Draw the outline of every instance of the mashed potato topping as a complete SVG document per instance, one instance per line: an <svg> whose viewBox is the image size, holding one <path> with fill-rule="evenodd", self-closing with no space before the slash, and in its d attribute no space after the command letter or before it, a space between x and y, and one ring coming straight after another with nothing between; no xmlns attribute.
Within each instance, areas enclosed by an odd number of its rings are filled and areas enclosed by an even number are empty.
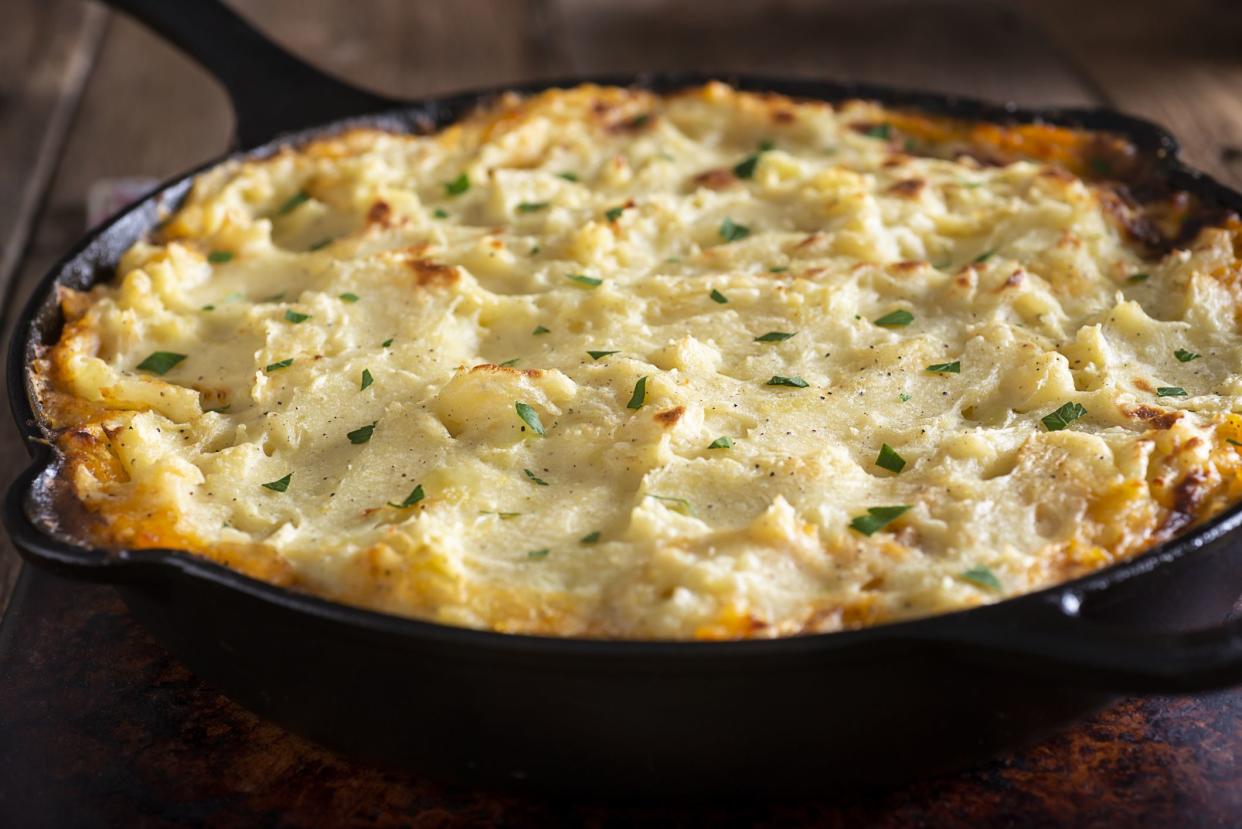
<svg viewBox="0 0 1242 829"><path fill-rule="evenodd" d="M1237 319L1242 228L1231 219L1176 240L1176 216L1139 206L1108 174L1133 161L1124 143L1058 127L969 125L856 102L836 105L741 93L716 83L672 96L588 86L505 100L432 136L353 130L260 160L225 164L199 177L188 200L157 233L125 254L114 281L62 297L67 319L61 340L34 366L40 407L63 457L59 476L90 516L87 537L106 546L183 548L266 579L353 604L464 626L570 636L689 639L775 636L856 627L973 606L1054 584L1139 552L1238 499L1242 348Z"/></svg>

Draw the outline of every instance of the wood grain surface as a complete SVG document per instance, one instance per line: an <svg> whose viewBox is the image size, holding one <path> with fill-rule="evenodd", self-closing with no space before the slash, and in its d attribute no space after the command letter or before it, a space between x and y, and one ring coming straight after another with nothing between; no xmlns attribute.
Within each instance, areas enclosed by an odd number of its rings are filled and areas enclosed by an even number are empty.
<svg viewBox="0 0 1242 829"><path fill-rule="evenodd" d="M892 791L822 801L704 805L570 803L494 792L460 791L403 774L352 763L267 725L204 686L152 643L107 588L79 586L28 571L0 628L0 825L232 824L469 825L1042 825L1227 826L1242 824L1242 694L1127 701L1038 746L967 773ZM1112 105L1159 121L1179 135L1189 159L1236 186L1242 186L1242 5L1231 0L1184 0L1176 6L1149 0L979 2L896 0L453 0L237 0L233 5L286 47L344 78L391 95L408 97L535 78L616 71L694 69L851 78L1037 104ZM83 0L0 0L6 12L0 38L0 283L5 341L17 309L39 277L83 233L85 196L93 181L114 176L165 177L224 152L232 126L226 97L208 76L142 28ZM24 465L26 452L6 419L0 434L0 484ZM20 567L7 542L0 552L0 610Z"/></svg>

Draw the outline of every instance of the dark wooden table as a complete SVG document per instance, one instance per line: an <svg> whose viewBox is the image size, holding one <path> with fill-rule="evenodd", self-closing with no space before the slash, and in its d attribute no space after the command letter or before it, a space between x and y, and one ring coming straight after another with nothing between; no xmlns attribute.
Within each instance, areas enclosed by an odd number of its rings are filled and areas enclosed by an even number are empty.
<svg viewBox="0 0 1242 829"><path fill-rule="evenodd" d="M136 626L110 588L77 585L21 568L12 549L0 551L0 825L262 824L396 826L549 825L1206 826L1242 826L1242 689L1197 697L1124 700L1058 736L973 770L896 789L810 799L703 804L599 803L459 788L341 758L260 720L203 685ZM235 4L282 43L347 78L391 95L410 96L543 76L649 69L697 68L843 77L926 87L1031 104L1110 105L1158 120L1177 132L1191 161L1242 187L1242 5L1233 0L1184 0L1180 3L1048 0L1017 2L634 0L250 0ZM85 196L92 183L111 176L168 176L225 150L231 125L227 102L209 78L142 29L81 0L0 0L0 271L4 339L31 285L83 230ZM0 476L6 481L25 463L26 451L7 424L0 438Z"/></svg>

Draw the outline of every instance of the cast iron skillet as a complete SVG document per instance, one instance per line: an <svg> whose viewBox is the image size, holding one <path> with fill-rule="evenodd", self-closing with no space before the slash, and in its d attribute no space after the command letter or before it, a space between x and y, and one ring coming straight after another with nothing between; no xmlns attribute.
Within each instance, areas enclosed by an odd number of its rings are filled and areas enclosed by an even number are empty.
<svg viewBox="0 0 1242 829"><path fill-rule="evenodd" d="M709 643L586 641L464 630L348 607L271 585L176 550L104 551L58 536L43 488L55 460L32 410L26 368L38 347L56 341L62 322L53 291L57 283L81 288L112 276L118 256L186 195L193 172L173 180L87 237L43 279L22 314L7 356L11 407L35 458L9 490L3 520L26 560L71 577L115 584L137 618L197 673L257 712L333 747L452 775L472 775L610 792L757 792L881 784L977 761L1078 717L1121 693L1205 690L1242 682L1242 621L1222 623L1242 589L1242 511L1238 507L1139 557L1067 584L978 609L872 629L778 640ZM235 105L242 158L255 158L353 122L409 132L446 124L499 91L490 90L403 104L350 88L295 60L214 1L111 0L190 53L223 81ZM1173 181L1215 206L1242 211L1242 196L1180 163L1172 136L1147 122L1103 110L1025 110L948 96L820 81L723 76L738 87L829 100L861 97L969 118L1008 122L1045 121L1123 134ZM702 82L712 76L680 74L594 79L666 91Z"/></svg>

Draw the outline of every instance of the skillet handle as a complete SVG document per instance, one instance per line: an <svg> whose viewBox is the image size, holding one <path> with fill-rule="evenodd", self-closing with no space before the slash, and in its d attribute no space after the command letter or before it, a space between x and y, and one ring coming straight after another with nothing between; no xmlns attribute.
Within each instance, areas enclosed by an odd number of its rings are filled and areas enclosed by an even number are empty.
<svg viewBox="0 0 1242 829"><path fill-rule="evenodd" d="M1053 676L1066 684L1113 691L1155 693L1180 693L1219 690L1242 684L1242 618L1235 618L1214 627L1175 633L1146 632L1117 627L1056 609L1034 621L1028 618L1023 623L983 629L976 625L959 626L940 639L971 646L957 653L1044 677Z"/></svg>
<svg viewBox="0 0 1242 829"><path fill-rule="evenodd" d="M106 4L137 19L199 63L223 85L232 102L235 114L234 137L243 148L259 145L281 134L344 118L397 108L401 102L353 87L310 66L272 42L218 0L103 0Z"/></svg>

